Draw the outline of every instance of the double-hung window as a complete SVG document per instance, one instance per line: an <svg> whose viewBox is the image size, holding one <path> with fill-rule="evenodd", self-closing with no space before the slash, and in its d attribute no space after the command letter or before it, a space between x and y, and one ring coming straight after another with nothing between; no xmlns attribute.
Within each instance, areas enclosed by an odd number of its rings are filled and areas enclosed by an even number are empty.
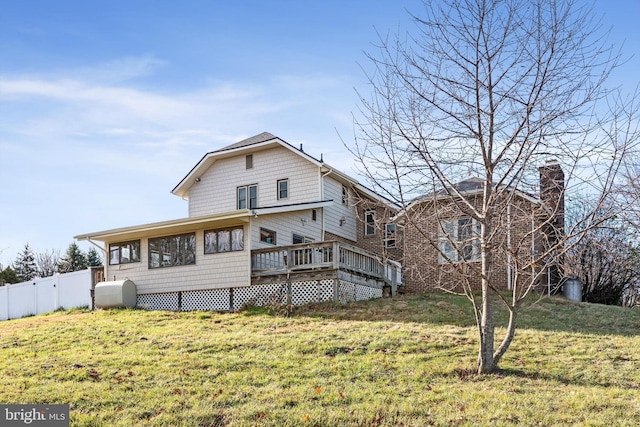
<svg viewBox="0 0 640 427"><path fill-rule="evenodd" d="M396 224L392 223L387 223L385 224L384 247L387 248L396 248Z"/></svg>
<svg viewBox="0 0 640 427"><path fill-rule="evenodd" d="M476 261L480 261L480 224L476 221L470 218L460 218L456 219L441 221L439 232L439 263L453 262Z"/></svg>
<svg viewBox="0 0 640 427"><path fill-rule="evenodd" d="M257 206L257 184L237 187L237 209L255 209Z"/></svg>
<svg viewBox="0 0 640 427"><path fill-rule="evenodd" d="M364 212L364 235L367 236L371 236L375 234L375 211L371 210L368 210Z"/></svg>
<svg viewBox="0 0 640 427"><path fill-rule="evenodd" d="M342 204L346 206L348 206L349 196L347 187L343 185L342 188L341 199L342 197Z"/></svg>
<svg viewBox="0 0 640 427"><path fill-rule="evenodd" d="M279 200L288 198L288 179L282 179L277 181L277 199Z"/></svg>

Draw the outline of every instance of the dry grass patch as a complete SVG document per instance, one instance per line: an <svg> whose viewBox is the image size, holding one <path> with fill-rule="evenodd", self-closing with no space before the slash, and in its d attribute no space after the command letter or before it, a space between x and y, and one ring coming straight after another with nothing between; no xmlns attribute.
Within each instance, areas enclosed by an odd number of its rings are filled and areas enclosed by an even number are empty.
<svg viewBox="0 0 640 427"><path fill-rule="evenodd" d="M324 304L298 309L287 318L255 309L235 314L152 312L129 310L59 313L0 323L0 402L70 403L72 425L95 426L290 426L559 425L640 425L640 382L637 326L640 322L640 312L613 307L567 304L554 300L541 302L522 317L522 325L498 375L482 376L474 375L475 330L464 300L449 295L427 294L344 305Z"/></svg>

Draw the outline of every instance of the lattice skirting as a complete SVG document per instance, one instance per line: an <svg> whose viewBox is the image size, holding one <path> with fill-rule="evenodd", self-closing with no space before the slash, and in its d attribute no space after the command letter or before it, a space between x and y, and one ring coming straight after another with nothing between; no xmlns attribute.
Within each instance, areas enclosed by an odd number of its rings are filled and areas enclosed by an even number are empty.
<svg viewBox="0 0 640 427"><path fill-rule="evenodd" d="M346 302L366 300L374 298L381 298L383 295L383 290L379 288L375 288L357 284L351 282L340 280L338 290L338 301L342 302Z"/></svg>
<svg viewBox="0 0 640 427"><path fill-rule="evenodd" d="M330 301L334 299L334 282L330 279L306 281L287 283L279 283L233 288L175 292L170 292L151 294L141 294L137 296L137 307L150 310L190 311L195 310L218 311L237 311L247 305L264 306L274 303L286 304L289 297L292 305L298 306L315 302ZM344 303L383 297L383 290L346 281L340 280L337 287L336 300Z"/></svg>

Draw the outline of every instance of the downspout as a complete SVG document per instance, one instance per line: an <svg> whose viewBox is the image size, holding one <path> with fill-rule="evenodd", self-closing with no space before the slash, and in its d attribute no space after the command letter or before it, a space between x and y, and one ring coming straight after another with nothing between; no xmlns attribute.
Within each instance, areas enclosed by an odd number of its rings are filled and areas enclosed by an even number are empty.
<svg viewBox="0 0 640 427"><path fill-rule="evenodd" d="M333 170L329 169L325 174L321 174L320 179L320 200L323 201L325 196L324 193L324 178L333 172ZM322 233L321 240L325 242L325 215L324 206L322 209L322 222L321 220Z"/></svg>
<svg viewBox="0 0 640 427"><path fill-rule="evenodd" d="M531 275L532 273L531 282L531 286L533 287L535 279L535 268L534 264L535 258L535 236L534 238L535 230L535 222L533 214L531 217Z"/></svg>
<svg viewBox="0 0 640 427"><path fill-rule="evenodd" d="M254 221L257 217L257 214L255 210L253 210L253 214L249 216L247 235L248 235L247 241L248 249L249 260L248 265L248 275L249 279L248 282L251 286L252 276L253 263L252 246L252 241L254 226ZM233 306L230 306L231 310L234 310ZM230 292L233 292L232 288Z"/></svg>

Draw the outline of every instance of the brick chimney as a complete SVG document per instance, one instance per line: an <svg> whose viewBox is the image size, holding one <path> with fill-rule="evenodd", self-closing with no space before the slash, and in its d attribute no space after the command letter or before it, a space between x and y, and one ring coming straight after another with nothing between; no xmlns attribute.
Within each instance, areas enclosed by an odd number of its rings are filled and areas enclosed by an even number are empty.
<svg viewBox="0 0 640 427"><path fill-rule="evenodd" d="M555 217L554 224L555 228L560 234L564 234L564 217L565 205L564 201L565 179L564 173L561 167L556 160L548 160L544 166L539 167L540 180L539 184L540 188L540 200L547 205Z"/></svg>
<svg viewBox="0 0 640 427"><path fill-rule="evenodd" d="M564 223L565 204L564 200L565 192L565 178L563 170L556 160L548 160L544 166L539 167L540 181L540 199L550 210L553 216L553 220L542 232L547 236L546 244L552 246L558 243L565 236ZM549 291L554 293L559 291L559 286L562 282L563 276L561 269L564 257L560 252L552 258L554 258L547 267L547 273L541 278L544 282L539 284L549 286Z"/></svg>

